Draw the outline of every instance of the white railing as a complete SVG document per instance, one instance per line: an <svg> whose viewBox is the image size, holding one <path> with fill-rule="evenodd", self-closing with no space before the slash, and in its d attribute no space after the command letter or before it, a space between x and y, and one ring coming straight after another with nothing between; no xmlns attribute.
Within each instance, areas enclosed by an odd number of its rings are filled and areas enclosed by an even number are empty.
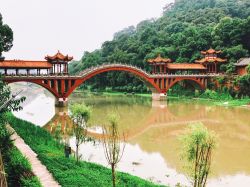
<svg viewBox="0 0 250 187"><path fill-rule="evenodd" d="M103 64L99 66L95 66L88 68L83 71L79 73L79 77L80 76L82 77L94 72L98 70L109 68L117 67L120 68L118 67L130 68L142 73L148 76L150 76L150 74L149 74L145 71L142 69L138 67L133 66L128 64L115 63L113 64Z"/></svg>

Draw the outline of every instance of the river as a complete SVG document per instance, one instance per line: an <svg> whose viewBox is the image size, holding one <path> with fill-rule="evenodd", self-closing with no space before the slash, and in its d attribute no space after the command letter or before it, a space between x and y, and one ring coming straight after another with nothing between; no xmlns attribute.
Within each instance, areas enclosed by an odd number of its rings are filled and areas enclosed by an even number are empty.
<svg viewBox="0 0 250 187"><path fill-rule="evenodd" d="M107 117L109 113L114 112L118 113L120 117L119 124L119 131L126 133L127 140L124 155L117 169L152 181L156 183L173 186L175 186L178 182L189 187L190 183L184 172L183 163L180 159L181 145L178 137L183 134L188 124L201 122L209 129L215 131L218 136L218 140L219 144L213 156L212 172L208 181L208 186L212 187L225 186L229 187L242 186L240 187L250 186L250 116L250 109L241 107L225 107L213 106L210 102L191 100L170 100L162 102L152 102L149 98L132 96L102 96L84 95L81 93L75 93L69 98L70 104L83 102L88 105L92 106L92 115L90 121L91 127L88 131L92 137L100 137L102 125L108 123ZM54 103L54 97L47 91L40 87L30 84L11 84L12 90L18 90L23 89L22 95L28 97L23 105L24 109L13 114L18 117L30 121L46 129L52 133L55 131L57 124L61 124L63 138L68 140L74 150L74 137L71 136L71 121L69 115L70 112L68 108L55 108ZM95 145L91 142L80 145L80 152L82 155L82 159L107 166L102 145L97 139Z"/></svg>

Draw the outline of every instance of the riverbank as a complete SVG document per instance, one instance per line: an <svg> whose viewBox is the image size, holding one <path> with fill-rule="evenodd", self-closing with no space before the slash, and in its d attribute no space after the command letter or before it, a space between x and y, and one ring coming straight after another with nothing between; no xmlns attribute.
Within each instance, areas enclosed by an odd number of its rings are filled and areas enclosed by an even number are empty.
<svg viewBox="0 0 250 187"><path fill-rule="evenodd" d="M245 107L250 108L250 98L238 99L227 98L223 99L214 99L202 97L197 97L179 96L175 96L169 95L168 94L167 99L172 99L193 100L197 100L206 102L210 105L222 106L233 107ZM114 96L137 96L141 97L150 98L152 97L151 94L147 93L132 93L114 92L86 92L78 90L76 93L83 93L91 95L91 94L95 95Z"/></svg>
<svg viewBox="0 0 250 187"><path fill-rule="evenodd" d="M0 127L0 152L2 155L0 153L0 157L2 156L2 160L1 157L0 160L3 162L3 167L0 168L5 171L0 171L1 172L6 172L6 177L8 186L11 187L16 187L20 186L27 187L40 187L42 186L40 182L37 177L32 171L32 167L30 163L26 157L21 153L13 143L13 140L11 140L11 135L8 131L5 125L1 124ZM1 178L2 181L5 178ZM3 183L3 187L6 185L4 184ZM4 177L2 176L0 175L0 177ZM2 164L2 163L0 163L1 166Z"/></svg>
<svg viewBox="0 0 250 187"><path fill-rule="evenodd" d="M16 118L12 114L8 114L8 121L15 130L33 150L37 154L39 159L47 168L52 174L57 181L63 186L83 186L94 187L99 186L101 187L112 186L111 175L111 170L100 165L83 161L77 164L74 158L67 159L64 155L64 149L63 145L59 143L45 130L29 122ZM117 186L146 186L150 187L159 186L147 181L142 179L138 177L127 174L126 173L118 172L117 174L118 178L118 182Z"/></svg>

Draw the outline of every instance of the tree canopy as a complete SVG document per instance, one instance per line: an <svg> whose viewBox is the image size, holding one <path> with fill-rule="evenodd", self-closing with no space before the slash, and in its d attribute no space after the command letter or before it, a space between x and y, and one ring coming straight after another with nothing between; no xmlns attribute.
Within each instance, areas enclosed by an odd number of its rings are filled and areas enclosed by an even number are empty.
<svg viewBox="0 0 250 187"><path fill-rule="evenodd" d="M0 57L2 56L2 52L6 52L10 50L13 45L12 42L13 44L13 33L12 29L6 24L3 24L3 19L1 13L0 14Z"/></svg>

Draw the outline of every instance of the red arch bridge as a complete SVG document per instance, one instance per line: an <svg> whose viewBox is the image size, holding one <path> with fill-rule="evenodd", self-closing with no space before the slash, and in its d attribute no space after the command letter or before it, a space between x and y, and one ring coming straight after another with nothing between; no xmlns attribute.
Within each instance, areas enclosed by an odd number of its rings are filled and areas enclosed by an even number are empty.
<svg viewBox="0 0 250 187"><path fill-rule="evenodd" d="M86 69L76 76L54 74L48 75L4 75L3 79L6 83L25 82L35 83L43 87L52 93L57 99L57 105L64 106L67 102L69 95L79 86L89 79L93 77L98 74L105 72L114 71L124 71L133 74L141 80L151 89L152 93L152 97L154 100L158 100L164 97L169 89L179 81L188 80L193 82L197 84L201 89L205 89L207 86L207 82L209 78L219 76L219 74L152 74L145 71L137 67L129 65L119 64L105 64L99 66Z"/></svg>

